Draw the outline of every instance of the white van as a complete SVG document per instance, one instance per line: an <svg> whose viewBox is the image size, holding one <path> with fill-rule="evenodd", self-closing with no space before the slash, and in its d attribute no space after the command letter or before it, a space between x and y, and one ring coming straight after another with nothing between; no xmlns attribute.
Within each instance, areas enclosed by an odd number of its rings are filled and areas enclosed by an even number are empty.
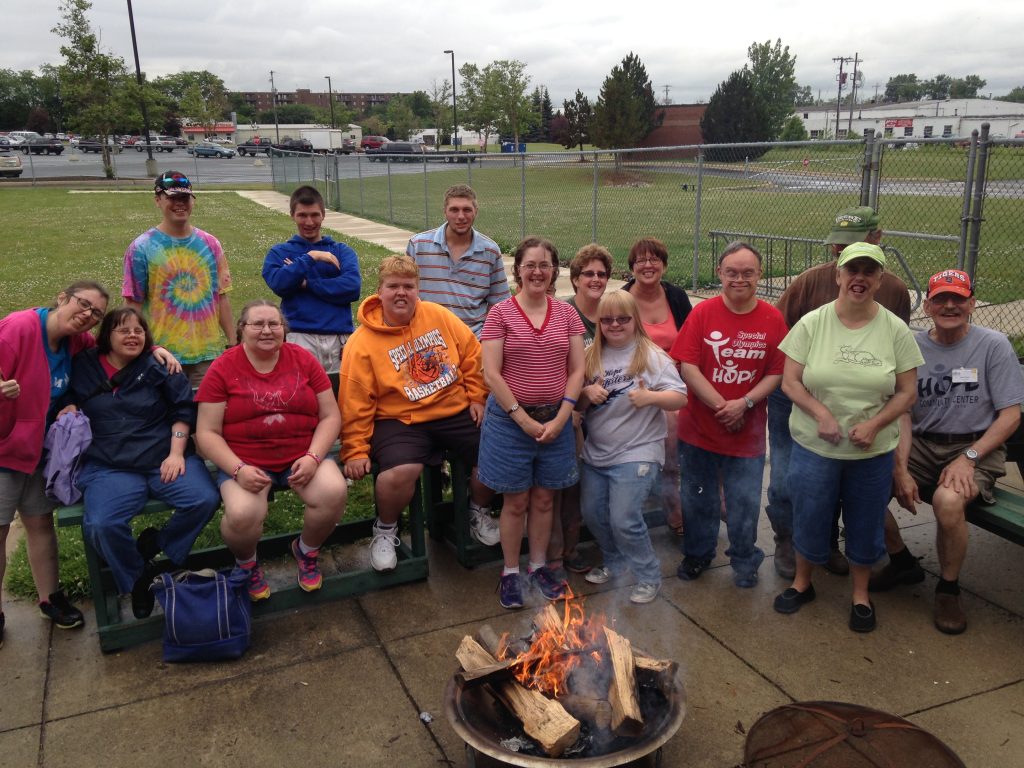
<svg viewBox="0 0 1024 768"><path fill-rule="evenodd" d="M15 140L19 144L29 140L42 137L38 132L32 131L9 131L7 135L10 139Z"/></svg>

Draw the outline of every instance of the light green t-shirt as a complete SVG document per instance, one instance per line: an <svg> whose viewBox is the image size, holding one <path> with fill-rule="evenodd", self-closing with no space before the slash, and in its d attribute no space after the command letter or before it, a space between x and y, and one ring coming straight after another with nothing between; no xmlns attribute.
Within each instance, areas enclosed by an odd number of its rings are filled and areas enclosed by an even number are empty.
<svg viewBox="0 0 1024 768"><path fill-rule="evenodd" d="M854 445L846 436L852 426L872 417L880 411L895 391L896 374L911 370L923 364L924 360L910 330L900 319L882 307L868 324L852 331L838 319L833 301L809 313L800 319L780 345L780 349L791 359L804 365L803 384L836 418L844 438L835 446L818 437L817 420L798 407L793 407L789 428L794 440L808 450L825 457L841 459L866 459L894 450L899 438L898 421L894 421L879 431L871 447L866 451Z"/></svg>

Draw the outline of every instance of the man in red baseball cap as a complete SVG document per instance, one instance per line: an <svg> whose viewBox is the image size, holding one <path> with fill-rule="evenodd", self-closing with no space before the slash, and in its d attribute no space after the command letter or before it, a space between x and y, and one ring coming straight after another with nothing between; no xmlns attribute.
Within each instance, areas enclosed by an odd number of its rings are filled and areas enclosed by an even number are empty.
<svg viewBox="0 0 1024 768"><path fill-rule="evenodd" d="M923 500L931 503L936 519L936 543L940 569L934 607L934 625L945 634L958 634L966 629L966 618L961 601L958 578L967 550L966 507L980 497L980 503L994 504L992 492L996 480L1005 474L1005 441L1015 432L1021 418L1020 405L1024 400L1024 377L1010 342L1003 333L969 323L976 304L971 278L964 271L948 269L931 276L923 307L934 326L915 335L926 364L918 367L918 398L910 413L902 417L900 443L896 450L894 493L901 506L916 515L916 505ZM890 559L887 565L872 576L868 589L881 592L898 585L923 582L926 574L902 540L895 518L888 512L886 522L886 546Z"/></svg>

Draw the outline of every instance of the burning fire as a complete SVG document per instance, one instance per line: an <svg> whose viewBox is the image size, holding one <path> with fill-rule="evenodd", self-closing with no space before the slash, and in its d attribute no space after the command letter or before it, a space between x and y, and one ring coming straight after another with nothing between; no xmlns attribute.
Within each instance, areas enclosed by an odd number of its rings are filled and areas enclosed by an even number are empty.
<svg viewBox="0 0 1024 768"><path fill-rule="evenodd" d="M568 680L572 672L590 659L598 665L602 660L601 652L606 646L604 631L606 621L603 614L588 615L584 610L584 600L571 597L565 600L561 618L552 606L540 615L538 623L546 625L536 627L529 649L519 654L510 646L508 633L502 636L497 656L498 660L513 660L518 670L515 675L516 680L525 687L535 689L552 698L568 692Z"/></svg>

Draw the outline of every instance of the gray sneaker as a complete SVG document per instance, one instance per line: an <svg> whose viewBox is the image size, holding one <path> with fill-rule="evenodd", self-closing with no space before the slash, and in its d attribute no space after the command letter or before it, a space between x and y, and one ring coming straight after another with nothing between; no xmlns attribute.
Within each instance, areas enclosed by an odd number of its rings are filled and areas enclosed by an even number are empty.
<svg viewBox="0 0 1024 768"><path fill-rule="evenodd" d="M597 566L588 571L584 577L587 582L594 584L603 584L607 582L611 579L611 574L609 570L603 566Z"/></svg>
<svg viewBox="0 0 1024 768"><path fill-rule="evenodd" d="M656 597L660 589L660 584L638 583L633 589L630 596L630 602L637 604L645 604L653 601Z"/></svg>
<svg viewBox="0 0 1024 768"><path fill-rule="evenodd" d="M479 506L471 501L469 505L470 519L470 532L472 537L485 546L493 546L500 543L500 531L498 520L492 516L490 508Z"/></svg>
<svg viewBox="0 0 1024 768"><path fill-rule="evenodd" d="M376 522L373 526L373 537L370 547L370 558L373 569L379 572L391 571L397 567L397 554L396 549L401 543L397 535L397 528L390 530L379 529Z"/></svg>

